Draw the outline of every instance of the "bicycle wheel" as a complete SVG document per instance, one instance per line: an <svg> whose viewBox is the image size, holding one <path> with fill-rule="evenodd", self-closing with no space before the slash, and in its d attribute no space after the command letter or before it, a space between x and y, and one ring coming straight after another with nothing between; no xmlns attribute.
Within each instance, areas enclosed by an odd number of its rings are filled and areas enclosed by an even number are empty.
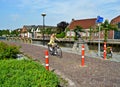
<svg viewBox="0 0 120 87"><path fill-rule="evenodd" d="M57 57L62 58L62 52L61 48L57 48L56 51L57 52L56 56L59 56Z"/></svg>

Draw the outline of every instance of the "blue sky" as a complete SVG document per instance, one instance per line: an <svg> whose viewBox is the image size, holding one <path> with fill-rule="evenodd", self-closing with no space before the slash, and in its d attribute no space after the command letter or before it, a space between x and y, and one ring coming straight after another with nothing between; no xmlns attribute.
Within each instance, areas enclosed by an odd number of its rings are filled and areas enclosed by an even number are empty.
<svg viewBox="0 0 120 87"><path fill-rule="evenodd" d="M0 0L0 29L13 29L22 28L24 24L25 25L42 25L43 23L43 18L41 15L42 13L46 13L45 20L45 25L55 26L62 21L66 21L66 22L70 23L73 18L78 20L80 19L95 18L99 15L103 17L105 18L103 19L108 19L110 20L115 17L119 15L120 15L120 4L119 6L120 0Z"/></svg>

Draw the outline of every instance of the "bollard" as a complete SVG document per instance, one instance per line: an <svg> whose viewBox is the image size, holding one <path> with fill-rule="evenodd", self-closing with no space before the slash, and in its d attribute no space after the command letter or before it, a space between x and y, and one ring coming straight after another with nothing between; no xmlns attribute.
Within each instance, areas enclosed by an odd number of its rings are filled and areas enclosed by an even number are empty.
<svg viewBox="0 0 120 87"><path fill-rule="evenodd" d="M112 47L110 47L111 57L112 59L113 50L112 52Z"/></svg>
<svg viewBox="0 0 120 87"><path fill-rule="evenodd" d="M112 59L113 50L112 52L112 47L110 47L111 57Z"/></svg>
<svg viewBox="0 0 120 87"><path fill-rule="evenodd" d="M46 66L46 70L49 70L49 61L48 54L48 50L46 50L45 53L45 60Z"/></svg>
<svg viewBox="0 0 120 87"><path fill-rule="evenodd" d="M106 61L106 42L104 42L104 58Z"/></svg>
<svg viewBox="0 0 120 87"><path fill-rule="evenodd" d="M112 47L110 47L111 54L113 52L112 49Z"/></svg>
<svg viewBox="0 0 120 87"><path fill-rule="evenodd" d="M85 62L84 53L85 49L83 44L82 47L81 56L82 54L81 62L81 66L82 66L86 65L83 63Z"/></svg>

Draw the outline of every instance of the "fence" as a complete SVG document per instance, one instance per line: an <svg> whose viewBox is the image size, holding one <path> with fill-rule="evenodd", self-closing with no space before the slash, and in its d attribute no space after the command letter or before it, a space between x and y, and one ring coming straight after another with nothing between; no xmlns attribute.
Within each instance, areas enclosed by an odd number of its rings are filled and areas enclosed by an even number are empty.
<svg viewBox="0 0 120 87"><path fill-rule="evenodd" d="M26 43L37 44L42 44L42 40L37 39L33 40L35 39L25 38L19 38L15 37L11 37L6 39L9 41L18 42ZM112 40L111 40L107 42L106 45L108 47L112 47L113 52L120 52L120 43L118 39L117 42ZM90 41L86 42L88 46L89 50L98 50L98 42L93 41L95 42L88 42ZM58 45L60 45L64 47L71 47L72 49L74 42L72 41L68 42L70 41L62 41L58 43L60 44ZM100 44L100 49L103 53L104 49L104 44L102 41ZM49 40L45 40L46 44L47 44Z"/></svg>
<svg viewBox="0 0 120 87"><path fill-rule="evenodd" d="M115 52L120 52L120 44L113 42L115 43L106 43L106 47L112 47L112 51ZM88 44L89 50L98 50L98 43L87 42L89 43L86 44ZM104 49L104 43L100 43L100 51L102 51L103 53Z"/></svg>

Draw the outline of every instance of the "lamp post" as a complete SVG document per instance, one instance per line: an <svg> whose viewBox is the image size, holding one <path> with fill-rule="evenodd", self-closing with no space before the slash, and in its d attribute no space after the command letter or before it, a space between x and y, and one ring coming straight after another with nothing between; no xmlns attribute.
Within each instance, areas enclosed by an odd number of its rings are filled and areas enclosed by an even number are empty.
<svg viewBox="0 0 120 87"><path fill-rule="evenodd" d="M44 13L40 14L43 16L43 32L42 30L43 36L42 35L43 41L43 45L45 45L45 40L44 42L45 38L44 35L45 31L44 33L45 29L45 18L46 14Z"/></svg>

